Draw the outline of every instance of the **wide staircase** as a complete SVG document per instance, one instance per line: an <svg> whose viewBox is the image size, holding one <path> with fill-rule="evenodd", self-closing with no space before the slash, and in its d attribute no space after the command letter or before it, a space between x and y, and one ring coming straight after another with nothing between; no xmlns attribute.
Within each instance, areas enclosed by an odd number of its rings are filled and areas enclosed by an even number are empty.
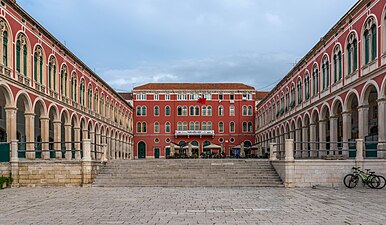
<svg viewBox="0 0 386 225"><path fill-rule="evenodd" d="M113 161L109 162L102 168L93 185L95 187L190 187L283 187L282 181L268 160L236 160L226 160L197 159L187 160L183 159L179 160L170 160L160 159L158 160L143 160L121 161Z"/></svg>

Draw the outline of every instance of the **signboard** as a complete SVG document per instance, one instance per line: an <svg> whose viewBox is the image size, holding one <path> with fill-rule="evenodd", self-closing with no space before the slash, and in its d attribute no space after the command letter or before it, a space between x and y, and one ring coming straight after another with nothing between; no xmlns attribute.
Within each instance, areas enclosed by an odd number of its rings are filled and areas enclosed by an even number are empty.
<svg viewBox="0 0 386 225"><path fill-rule="evenodd" d="M213 136L214 134L214 130L188 130L184 131L176 130L175 133L176 136Z"/></svg>

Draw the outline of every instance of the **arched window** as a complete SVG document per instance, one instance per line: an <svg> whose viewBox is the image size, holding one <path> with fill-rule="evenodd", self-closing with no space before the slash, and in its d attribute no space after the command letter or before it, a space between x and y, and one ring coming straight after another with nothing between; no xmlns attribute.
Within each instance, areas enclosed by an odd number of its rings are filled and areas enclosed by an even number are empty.
<svg viewBox="0 0 386 225"><path fill-rule="evenodd" d="M8 24L4 19L0 19L0 25L2 37L2 46L3 48L1 53L2 55L3 61L3 65L7 67L10 63L8 63L9 58L8 55L9 52L13 50L9 49L10 45L7 44L10 43L11 43L12 46L12 41L10 41L8 40L9 36L9 28Z"/></svg>
<svg viewBox="0 0 386 225"><path fill-rule="evenodd" d="M223 133L224 131L224 123L223 122L219 122L218 128L220 133Z"/></svg>
<svg viewBox="0 0 386 225"><path fill-rule="evenodd" d="M177 125L177 130L181 131L183 129L182 126L182 122L178 122Z"/></svg>
<svg viewBox="0 0 386 225"><path fill-rule="evenodd" d="M340 45L337 45L334 50L333 60L334 62L334 84L342 79L342 52L340 48Z"/></svg>
<svg viewBox="0 0 386 225"><path fill-rule="evenodd" d="M327 89L329 87L330 81L330 67L329 62L327 56L325 56L322 61L322 67L323 83L323 90Z"/></svg>
<svg viewBox="0 0 386 225"><path fill-rule="evenodd" d="M252 113L253 109L252 111L252 106L248 106L248 115L251 116L252 116L253 112ZM283 101L283 106L284 104L284 98L282 99Z"/></svg>
<svg viewBox="0 0 386 225"><path fill-rule="evenodd" d="M156 106L154 108L154 114L155 116L159 116L159 108L160 107Z"/></svg>
<svg viewBox="0 0 386 225"><path fill-rule="evenodd" d="M44 57L43 56L43 51L40 45L36 46L34 54L34 78L35 82L42 84L43 84L43 66L44 68L43 61Z"/></svg>
<svg viewBox="0 0 386 225"><path fill-rule="evenodd" d="M48 70L48 86L50 90L52 90L56 91L56 73L57 69L56 64L56 60L54 56L51 56L49 61Z"/></svg>
<svg viewBox="0 0 386 225"><path fill-rule="evenodd" d="M285 99L285 111L287 112L288 111L288 107L290 103L290 99L289 90L287 86L286 90Z"/></svg>
<svg viewBox="0 0 386 225"><path fill-rule="evenodd" d="M305 99L306 101L309 100L310 96L310 79L308 74L306 74L305 77L305 82L304 80L305 86Z"/></svg>
<svg viewBox="0 0 386 225"><path fill-rule="evenodd" d="M354 32L352 32L349 36L348 40L347 41L347 73L348 75L356 71L358 67L358 48L357 46L358 44L356 36Z"/></svg>
<svg viewBox="0 0 386 225"><path fill-rule="evenodd" d="M67 67L68 66L64 65L63 64L62 69L60 72L60 94L65 97L67 96ZM82 85L83 83L83 91L84 89L84 80L83 82L80 87L82 89ZM82 94L82 90L81 89L81 92ZM84 96L83 97L84 99Z"/></svg>
<svg viewBox="0 0 386 225"><path fill-rule="evenodd" d="M252 128L253 128L252 122L248 122L248 132L252 132Z"/></svg>
<svg viewBox="0 0 386 225"><path fill-rule="evenodd" d="M188 126L187 122L183 122L183 129L184 131L188 130Z"/></svg>
<svg viewBox="0 0 386 225"><path fill-rule="evenodd" d="M136 114L137 116L141 116L141 106L137 106L136 109Z"/></svg>
<svg viewBox="0 0 386 225"><path fill-rule="evenodd" d="M76 101L77 99L77 76L75 72L72 74L71 85L71 97L73 101Z"/></svg>
<svg viewBox="0 0 386 225"><path fill-rule="evenodd" d="M218 109L218 115L220 116L224 116L224 110L223 106L219 106Z"/></svg>
<svg viewBox="0 0 386 225"><path fill-rule="evenodd" d="M247 108L248 107L244 106L242 108L242 115L245 116L247 115Z"/></svg>
<svg viewBox="0 0 386 225"><path fill-rule="evenodd" d="M188 112L187 113L188 109L187 111L187 106L183 106L183 116L187 116Z"/></svg>
<svg viewBox="0 0 386 225"><path fill-rule="evenodd" d="M195 130L200 130L200 123L199 122L195 122Z"/></svg>
<svg viewBox="0 0 386 225"><path fill-rule="evenodd" d="M92 87L90 84L88 87L88 107L91 111L92 107L92 98L93 100L92 95Z"/></svg>
<svg viewBox="0 0 386 225"><path fill-rule="evenodd" d="M137 122L137 127L136 125L137 129L136 128L137 132L137 133L141 133L141 123L139 122Z"/></svg>
<svg viewBox="0 0 386 225"><path fill-rule="evenodd" d="M313 81L313 97L317 96L319 92L319 75L318 66L315 64L313 68L312 75L313 73L312 77Z"/></svg>
<svg viewBox="0 0 386 225"><path fill-rule="evenodd" d="M102 92L100 102L100 111L99 109L101 116L105 116L104 113L105 110L104 109L105 105L104 107L104 95Z"/></svg>
<svg viewBox="0 0 386 225"><path fill-rule="evenodd" d="M230 106L230 116L235 116L235 110L234 106Z"/></svg>
<svg viewBox="0 0 386 225"><path fill-rule="evenodd" d="M183 107L179 106L177 108L177 115L180 116L182 115L182 108Z"/></svg>
<svg viewBox="0 0 386 225"><path fill-rule="evenodd" d="M289 107L290 107L291 110L295 105L295 84L292 84L291 89L291 102ZM272 111L272 109L269 110Z"/></svg>
<svg viewBox="0 0 386 225"><path fill-rule="evenodd" d="M202 106L202 116L206 116L207 115L207 111L206 108L207 110L206 106Z"/></svg>
<svg viewBox="0 0 386 225"><path fill-rule="evenodd" d="M202 130L207 130L207 123L206 122L202 122Z"/></svg>
<svg viewBox="0 0 386 225"><path fill-rule="evenodd" d="M243 132L247 132L247 122L243 122L242 124L243 128Z"/></svg>
<svg viewBox="0 0 386 225"><path fill-rule="evenodd" d="M302 86L302 82L300 78L298 80L297 92L298 90L298 104L300 105L302 102L302 94L303 96L302 90L303 90Z"/></svg>
<svg viewBox="0 0 386 225"><path fill-rule="evenodd" d="M194 116L195 115L195 111L194 106L190 106L190 116Z"/></svg>
<svg viewBox="0 0 386 225"><path fill-rule="evenodd" d="M201 107L197 106L195 108L195 115L198 116L200 115L200 108Z"/></svg>
<svg viewBox="0 0 386 225"><path fill-rule="evenodd" d="M194 122L190 122L189 125L189 130L194 130Z"/></svg>
<svg viewBox="0 0 386 225"><path fill-rule="evenodd" d="M365 64L367 64L371 61L375 60L377 56L377 26L374 17L371 17L366 21L363 36L364 34L364 50L365 60Z"/></svg>
<svg viewBox="0 0 386 225"><path fill-rule="evenodd" d="M142 133L146 133L147 132L146 123L144 122L142 122Z"/></svg>
<svg viewBox="0 0 386 225"><path fill-rule="evenodd" d="M235 132L235 123L234 122L230 122L230 132L233 133Z"/></svg>
<svg viewBox="0 0 386 225"><path fill-rule="evenodd" d="M208 130L212 130L212 122L208 122L207 124L207 128Z"/></svg>
<svg viewBox="0 0 386 225"><path fill-rule="evenodd" d="M83 106L85 106L85 83L83 79L81 80L80 91L80 104Z"/></svg>
<svg viewBox="0 0 386 225"><path fill-rule="evenodd" d="M142 110L141 114L142 116L146 116L147 114L146 110L147 112L146 107L147 106L142 106L142 108L141 112Z"/></svg>
<svg viewBox="0 0 386 225"><path fill-rule="evenodd" d="M159 124L160 123L156 122L154 124L154 131L155 133L159 133Z"/></svg>
<svg viewBox="0 0 386 225"><path fill-rule="evenodd" d="M207 108L207 114L208 116L212 116L212 108L213 107L209 106Z"/></svg>
<svg viewBox="0 0 386 225"><path fill-rule="evenodd" d="M95 90L94 95L94 109L95 113L98 113L98 107L99 109L98 105L99 101L99 97L98 90Z"/></svg>
<svg viewBox="0 0 386 225"><path fill-rule="evenodd" d="M27 76L27 69L28 59L27 54L28 56L27 40L26 36L22 33L21 32L18 36L16 43L16 68L17 72L18 72L26 76Z"/></svg>
<svg viewBox="0 0 386 225"><path fill-rule="evenodd" d="M166 122L165 127L165 131L166 133L170 133L171 132L170 123L171 122Z"/></svg>
<svg viewBox="0 0 386 225"><path fill-rule="evenodd" d="M165 110L165 114L166 116L170 116L170 106L166 106Z"/></svg>

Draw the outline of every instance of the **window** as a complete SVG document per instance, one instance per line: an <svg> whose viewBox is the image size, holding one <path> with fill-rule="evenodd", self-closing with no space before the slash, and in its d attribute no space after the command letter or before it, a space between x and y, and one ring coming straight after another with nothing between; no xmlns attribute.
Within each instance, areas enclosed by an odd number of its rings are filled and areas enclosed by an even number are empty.
<svg viewBox="0 0 386 225"><path fill-rule="evenodd" d="M223 133L224 131L224 123L223 122L219 122L219 128L218 128L220 133Z"/></svg>
<svg viewBox="0 0 386 225"><path fill-rule="evenodd" d="M188 127L187 122L183 122L183 129L184 131L188 130Z"/></svg>
<svg viewBox="0 0 386 225"><path fill-rule="evenodd" d="M302 102L302 93L303 95L302 91L303 87L302 89L302 82L300 77L298 80L298 87L297 85L298 90L297 88L298 94L298 104L299 106Z"/></svg>
<svg viewBox="0 0 386 225"><path fill-rule="evenodd" d="M234 122L230 122L230 132L233 133L235 132L235 123Z"/></svg>
<svg viewBox="0 0 386 225"><path fill-rule="evenodd" d="M6 25L7 23L2 19L1 18L0 23L4 23L3 30L3 44L2 42L3 49L3 53L2 51L3 57L3 65L8 66L8 46L9 48L8 41L8 26Z"/></svg>
<svg viewBox="0 0 386 225"><path fill-rule="evenodd" d="M212 94L206 94L204 95L207 100L212 100Z"/></svg>
<svg viewBox="0 0 386 225"><path fill-rule="evenodd" d="M212 116L212 108L213 107L209 106L207 108L207 114L208 116Z"/></svg>
<svg viewBox="0 0 386 225"><path fill-rule="evenodd" d="M170 133L171 129L170 126L170 122L166 122L165 127L165 131L166 133Z"/></svg>
<svg viewBox="0 0 386 225"><path fill-rule="evenodd" d="M183 129L182 126L182 122L178 122L177 125L177 130L181 131Z"/></svg>
<svg viewBox="0 0 386 225"><path fill-rule="evenodd" d="M18 72L26 76L27 76L27 69L28 59L27 54L28 56L27 44L27 40L26 36L22 33L21 32L18 36L16 43L16 68L17 72Z"/></svg>
<svg viewBox="0 0 386 225"><path fill-rule="evenodd" d="M313 68L313 75L312 80L313 78L313 95L314 97L318 95L319 89L319 73L317 65L315 64Z"/></svg>
<svg viewBox="0 0 386 225"><path fill-rule="evenodd" d="M248 132L252 132L253 125L252 122L248 122Z"/></svg>
<svg viewBox="0 0 386 225"><path fill-rule="evenodd" d="M334 54L333 58L334 64L334 84L342 79L342 52L340 48L340 45L337 45L334 50Z"/></svg>
<svg viewBox="0 0 386 225"><path fill-rule="evenodd" d="M67 96L67 66L65 65L63 65L61 71L61 79L60 88L60 92L62 96ZM81 104L84 105L84 81L82 80L80 88L81 92ZM83 92L83 97L82 95Z"/></svg>
<svg viewBox="0 0 386 225"><path fill-rule="evenodd" d="M72 74L71 85L71 97L73 101L76 101L77 99L77 76L75 72Z"/></svg>
<svg viewBox="0 0 386 225"><path fill-rule="evenodd" d="M247 132L247 122L243 122L242 124L243 128L243 132Z"/></svg>
<svg viewBox="0 0 386 225"><path fill-rule="evenodd" d="M138 122L136 127L137 127L136 131L137 129L137 133L141 133L141 124L142 123Z"/></svg>
<svg viewBox="0 0 386 225"><path fill-rule="evenodd" d="M230 106L230 116L235 116L235 110L234 106Z"/></svg>
<svg viewBox="0 0 386 225"><path fill-rule="evenodd" d="M223 94L219 94L219 100L221 100L222 102L223 98Z"/></svg>
<svg viewBox="0 0 386 225"><path fill-rule="evenodd" d="M248 115L251 116L252 116L253 112L252 113L253 109L252 111L252 106L248 106ZM284 103L284 98L283 101Z"/></svg>
<svg viewBox="0 0 386 225"><path fill-rule="evenodd" d="M146 110L147 112L146 107L147 106L142 106L142 108L141 112L142 110L141 114L142 116L146 116L147 114Z"/></svg>
<svg viewBox="0 0 386 225"><path fill-rule="evenodd" d="M41 47L42 46L38 46L40 45L36 46L34 54L34 78L35 82L37 82L41 84L43 84L43 62L43 51Z"/></svg>
<svg viewBox="0 0 386 225"><path fill-rule="evenodd" d="M194 122L190 122L189 125L189 130L194 130Z"/></svg>
<svg viewBox="0 0 386 225"><path fill-rule="evenodd" d="M293 83L291 87L291 102L289 107L290 107L291 110L294 106L295 104L295 84Z"/></svg>
<svg viewBox="0 0 386 225"><path fill-rule="evenodd" d="M137 100L146 100L146 94L137 94L136 97Z"/></svg>
<svg viewBox="0 0 386 225"><path fill-rule="evenodd" d="M306 73L304 82L305 86L305 99L306 101L309 100L310 96L310 79L308 73L307 75Z"/></svg>
<svg viewBox="0 0 386 225"><path fill-rule="evenodd" d="M178 106L177 109L177 114L178 116L182 116L182 106Z"/></svg>
<svg viewBox="0 0 386 225"><path fill-rule="evenodd" d="M83 79L81 80L80 91L80 104L83 106L85 106L85 83Z"/></svg>
<svg viewBox="0 0 386 225"><path fill-rule="evenodd" d="M56 70L57 72L56 64L56 60L54 56L51 56L49 61L48 70L48 85L49 89L56 91ZM77 89L77 86L75 86L75 89Z"/></svg>
<svg viewBox="0 0 386 225"><path fill-rule="evenodd" d="M207 123L207 128L208 130L212 130L212 123L210 122Z"/></svg>
<svg viewBox="0 0 386 225"><path fill-rule="evenodd" d="M155 116L159 116L159 108L160 107L156 106L154 108L154 114Z"/></svg>
<svg viewBox="0 0 386 225"><path fill-rule="evenodd" d="M154 124L154 131L155 133L159 133L159 124L160 123L156 122Z"/></svg>
<svg viewBox="0 0 386 225"><path fill-rule="evenodd" d="M323 85L323 90L324 90L329 87L330 79L330 71L329 62L327 56L325 56L322 61L322 71L323 83L322 87Z"/></svg>
<svg viewBox="0 0 386 225"><path fill-rule="evenodd" d="M195 114L195 110L194 106L190 106L190 116L194 116Z"/></svg>
<svg viewBox="0 0 386 225"><path fill-rule="evenodd" d="M165 114L166 116L170 116L170 106L166 106L165 110Z"/></svg>
<svg viewBox="0 0 386 225"><path fill-rule="evenodd" d="M89 85L88 90L88 107L91 111L92 107L92 87L93 86Z"/></svg>
<svg viewBox="0 0 386 225"><path fill-rule="evenodd" d="M290 99L289 90L287 86L286 90L285 99L285 111L287 112L288 111L288 107L290 103Z"/></svg>
<svg viewBox="0 0 386 225"><path fill-rule="evenodd" d="M375 60L377 56L377 26L374 17L370 17L366 22L365 24L364 37L364 44L365 60L365 64L367 64L371 61Z"/></svg>
<svg viewBox="0 0 386 225"><path fill-rule="evenodd" d="M242 108L242 115L245 116L247 115L247 108L248 107L244 106Z"/></svg>
<svg viewBox="0 0 386 225"><path fill-rule="evenodd" d="M207 123L206 122L202 122L202 130L207 130Z"/></svg>
<svg viewBox="0 0 386 225"><path fill-rule="evenodd" d="M219 106L218 111L218 115L220 116L224 116L224 110L223 106Z"/></svg>
<svg viewBox="0 0 386 225"><path fill-rule="evenodd" d="M198 116L200 115L200 108L201 107L197 106L195 108L195 115Z"/></svg>
<svg viewBox="0 0 386 225"><path fill-rule="evenodd" d="M202 116L206 116L206 111L207 113L206 108L207 110L206 106L202 106Z"/></svg>
<svg viewBox="0 0 386 225"><path fill-rule="evenodd" d="M165 100L169 101L170 99L170 95L168 94L165 95Z"/></svg>
<svg viewBox="0 0 386 225"><path fill-rule="evenodd" d="M138 106L136 108L136 114L137 116L141 116L141 108L142 107Z"/></svg>
<svg viewBox="0 0 386 225"><path fill-rule="evenodd" d="M195 130L200 130L200 123L199 122L195 122Z"/></svg>
<svg viewBox="0 0 386 225"><path fill-rule="evenodd" d="M154 94L154 100L158 101L159 99L159 95L158 94Z"/></svg>
<svg viewBox="0 0 386 225"><path fill-rule="evenodd" d="M97 114L99 112L97 111L98 109L99 98L98 94L98 90L95 90L94 99L94 110Z"/></svg>
<svg viewBox="0 0 386 225"><path fill-rule="evenodd" d="M147 131L146 124L145 122L144 122L142 122L142 133L146 133L147 132L146 129Z"/></svg>
<svg viewBox="0 0 386 225"><path fill-rule="evenodd" d="M100 102L100 114L103 116L105 116L104 111L105 111L104 108L105 110L104 103L104 95L102 92Z"/></svg>
<svg viewBox="0 0 386 225"><path fill-rule="evenodd" d="M230 94L230 100L233 101L234 101L234 94Z"/></svg>
<svg viewBox="0 0 386 225"><path fill-rule="evenodd" d="M187 116L187 115L188 111L187 113L188 109L187 111L187 106L183 106L183 116Z"/></svg>
<svg viewBox="0 0 386 225"><path fill-rule="evenodd" d="M347 41L348 42L347 47L347 73L348 75L356 71L358 67L358 59L357 61L358 55L358 48L357 46L358 44L356 36L354 32L352 32L349 37Z"/></svg>

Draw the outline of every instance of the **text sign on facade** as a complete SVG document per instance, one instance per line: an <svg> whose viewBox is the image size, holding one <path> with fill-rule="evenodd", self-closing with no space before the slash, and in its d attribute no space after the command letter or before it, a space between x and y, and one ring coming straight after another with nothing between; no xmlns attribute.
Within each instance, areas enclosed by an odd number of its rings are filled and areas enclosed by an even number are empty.
<svg viewBox="0 0 386 225"><path fill-rule="evenodd" d="M214 130L190 130L184 131L176 130L175 133L175 135L180 136L210 136L214 135Z"/></svg>

